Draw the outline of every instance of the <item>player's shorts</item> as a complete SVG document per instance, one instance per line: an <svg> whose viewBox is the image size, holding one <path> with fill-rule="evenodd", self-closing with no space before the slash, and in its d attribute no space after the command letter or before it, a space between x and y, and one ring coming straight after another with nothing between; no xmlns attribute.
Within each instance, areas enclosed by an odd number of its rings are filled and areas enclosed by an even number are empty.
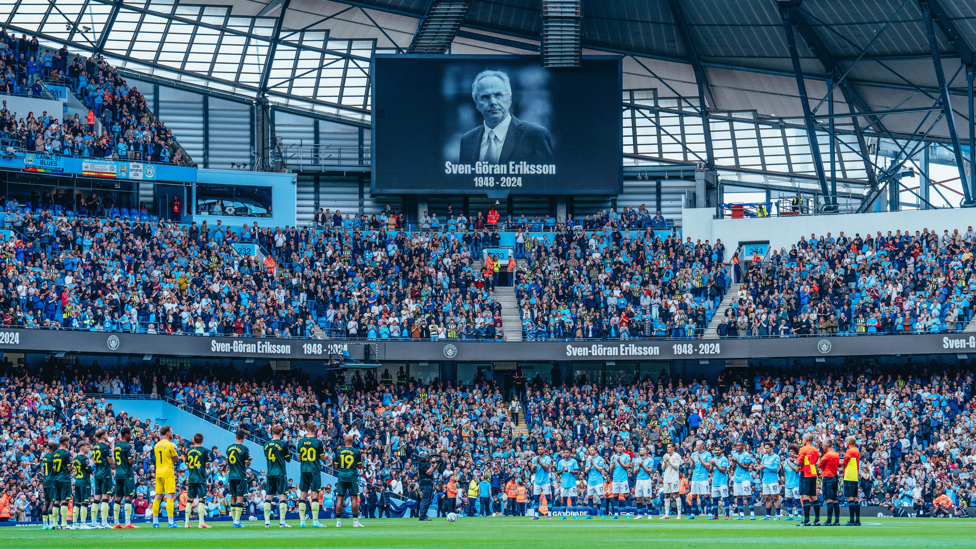
<svg viewBox="0 0 976 549"><path fill-rule="evenodd" d="M778 482L774 482L772 483L763 483L761 489L762 495L767 495L776 496L780 494L780 486Z"/></svg>
<svg viewBox="0 0 976 549"><path fill-rule="evenodd" d="M134 477L131 478L117 478L116 480L114 492L115 497L119 498L126 497L135 497L135 484Z"/></svg>
<svg viewBox="0 0 976 549"><path fill-rule="evenodd" d="M578 494L577 488L575 486L567 488L564 487L560 489L560 497L565 498L576 498Z"/></svg>
<svg viewBox="0 0 976 549"><path fill-rule="evenodd" d="M155 482L155 490L156 494L176 494L176 486L175 477L168 477L170 476L161 477L157 476Z"/></svg>
<svg viewBox="0 0 976 549"><path fill-rule="evenodd" d="M539 494L551 495L551 483L546 483L544 484L533 484L533 495L536 496L541 495Z"/></svg>
<svg viewBox="0 0 976 549"><path fill-rule="evenodd" d="M91 503L91 488L89 483L85 483L80 485L76 484L74 487L73 499L75 505Z"/></svg>
<svg viewBox="0 0 976 549"><path fill-rule="evenodd" d="M721 485L713 485L711 489L711 497L716 498L727 498L729 495L729 489L727 484L723 484Z"/></svg>
<svg viewBox="0 0 976 549"><path fill-rule="evenodd" d="M629 485L628 481L624 481L620 482L612 482L612 493L616 495L625 494L630 494Z"/></svg>
<svg viewBox="0 0 976 549"><path fill-rule="evenodd" d="M287 489L287 476L268 476L266 480L265 491L267 496L272 496L284 494Z"/></svg>
<svg viewBox="0 0 976 549"><path fill-rule="evenodd" d="M107 478L96 478L94 482L95 489L94 490L94 495L99 496L108 496L112 495L114 488L113 478L109 477Z"/></svg>
<svg viewBox="0 0 976 549"><path fill-rule="evenodd" d="M189 483L188 486L187 495L190 500L197 498L205 499L207 492L206 485L202 483Z"/></svg>
<svg viewBox="0 0 976 549"><path fill-rule="evenodd" d="M785 492L784 497L787 499L799 499L800 495L800 490L798 486L796 487L789 487L785 488Z"/></svg>
<svg viewBox="0 0 976 549"><path fill-rule="evenodd" d="M674 483L663 483L662 488L662 494L674 494L680 492L680 485L679 481Z"/></svg>
<svg viewBox="0 0 976 549"><path fill-rule="evenodd" d="M228 479L228 488L230 496L235 497L246 497L248 494L249 488L247 479Z"/></svg>
<svg viewBox="0 0 976 549"><path fill-rule="evenodd" d="M321 474L319 473L302 472L300 476L300 486L299 488L300 492L316 492L320 491L322 487Z"/></svg>
<svg viewBox="0 0 976 549"><path fill-rule="evenodd" d="M859 497L858 495L859 481L853 480L844 481L844 497L850 499Z"/></svg>
<svg viewBox="0 0 976 549"><path fill-rule="evenodd" d="M43 484L43 489L45 502L51 502L56 501L55 497L55 486L53 482L47 484Z"/></svg>
<svg viewBox="0 0 976 549"><path fill-rule="evenodd" d="M595 485L587 485L586 494L587 497L592 496L605 497L605 489L603 483Z"/></svg>
<svg viewBox="0 0 976 549"><path fill-rule="evenodd" d="M650 498L654 497L653 490L653 479L644 479L642 480L637 480L635 484L635 497L640 498Z"/></svg>
<svg viewBox="0 0 976 549"><path fill-rule="evenodd" d="M752 494L751 483L750 481L744 481L740 482L733 482L733 496L738 497L745 496L749 496Z"/></svg>
<svg viewBox="0 0 976 549"><path fill-rule="evenodd" d="M817 477L804 477L800 477L800 495L808 497L817 497Z"/></svg>
<svg viewBox="0 0 976 549"><path fill-rule="evenodd" d="M54 501L66 501L70 499L72 495L72 484L70 480L68 481L55 481L54 486Z"/></svg>
<svg viewBox="0 0 976 549"><path fill-rule="evenodd" d="M710 492L709 485L709 481L705 480L706 481L692 481L690 484L690 491L691 495L708 495Z"/></svg>
<svg viewBox="0 0 976 549"><path fill-rule="evenodd" d="M822 483L824 496L824 500L838 500L837 496L839 487L839 482L837 477L824 477Z"/></svg>
<svg viewBox="0 0 976 549"><path fill-rule="evenodd" d="M349 482L341 481L337 482L336 493L336 497L343 497L347 495L352 496L359 496L359 489L358 480Z"/></svg>

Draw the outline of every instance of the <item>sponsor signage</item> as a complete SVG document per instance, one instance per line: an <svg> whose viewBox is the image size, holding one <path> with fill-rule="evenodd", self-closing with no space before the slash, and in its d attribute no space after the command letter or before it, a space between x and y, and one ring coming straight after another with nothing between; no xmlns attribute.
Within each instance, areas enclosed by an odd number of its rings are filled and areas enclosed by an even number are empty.
<svg viewBox="0 0 976 549"><path fill-rule="evenodd" d="M108 161L87 161L82 163L82 175L87 176L111 178L115 178L118 177L119 163Z"/></svg>
<svg viewBox="0 0 976 549"><path fill-rule="evenodd" d="M55 173L60 174L64 173L64 157L58 156L50 156L42 154L26 153L24 159L25 171L39 172L44 173Z"/></svg>
<svg viewBox="0 0 976 549"><path fill-rule="evenodd" d="M157 169L155 165L136 162L92 161L94 162L83 162L82 167L82 175L97 177L138 180L156 180Z"/></svg>

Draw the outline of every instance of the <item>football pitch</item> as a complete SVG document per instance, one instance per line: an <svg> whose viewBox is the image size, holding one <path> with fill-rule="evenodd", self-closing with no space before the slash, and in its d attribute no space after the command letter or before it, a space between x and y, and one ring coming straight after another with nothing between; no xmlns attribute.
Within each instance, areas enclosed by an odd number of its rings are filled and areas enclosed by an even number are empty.
<svg viewBox="0 0 976 549"><path fill-rule="evenodd" d="M969 548L976 546L973 535L976 522L968 520L922 519L866 519L863 527L797 527L795 522L635 520L531 520L524 518L462 518L453 524L440 519L425 523L407 519L364 520L365 528L352 528L352 520L344 521L342 528L334 528L334 521L328 522L326 529L298 528L297 522L288 529L281 529L275 524L267 530L261 522L246 522L243 530L230 528L230 522L215 522L209 530L189 529L152 529L146 523L138 530L43 531L38 527L0 527L0 545L3 549L70 547L106 549L143 547L208 549L222 547L266 549L319 547L336 548L564 548L569 549L662 546L687 548L712 547L771 549L781 547L795 548L864 547L892 548L897 547Z"/></svg>

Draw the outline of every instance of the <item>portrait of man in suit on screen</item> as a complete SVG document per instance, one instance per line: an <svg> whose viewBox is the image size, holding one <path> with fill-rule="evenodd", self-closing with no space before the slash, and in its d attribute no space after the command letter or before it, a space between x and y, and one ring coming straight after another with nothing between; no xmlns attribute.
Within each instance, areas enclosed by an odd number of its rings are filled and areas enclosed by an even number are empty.
<svg viewBox="0 0 976 549"><path fill-rule="evenodd" d="M520 120L510 113L513 100L511 84L507 73L496 70L485 70L476 76L472 84L472 95L476 108L484 118L483 124L465 133L461 139L459 164L472 164L480 161L496 164L525 161L531 164L550 164L553 160L552 140L549 132L546 128Z"/></svg>

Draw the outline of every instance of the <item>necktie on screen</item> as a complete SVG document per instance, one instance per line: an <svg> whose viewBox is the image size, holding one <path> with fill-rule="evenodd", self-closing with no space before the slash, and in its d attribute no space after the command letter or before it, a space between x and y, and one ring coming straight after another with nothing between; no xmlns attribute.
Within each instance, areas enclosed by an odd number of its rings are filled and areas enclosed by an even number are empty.
<svg viewBox="0 0 976 549"><path fill-rule="evenodd" d="M498 163L500 153L500 149L498 145L498 140L493 131L489 130L488 133L488 147L485 156L485 161L494 164Z"/></svg>

